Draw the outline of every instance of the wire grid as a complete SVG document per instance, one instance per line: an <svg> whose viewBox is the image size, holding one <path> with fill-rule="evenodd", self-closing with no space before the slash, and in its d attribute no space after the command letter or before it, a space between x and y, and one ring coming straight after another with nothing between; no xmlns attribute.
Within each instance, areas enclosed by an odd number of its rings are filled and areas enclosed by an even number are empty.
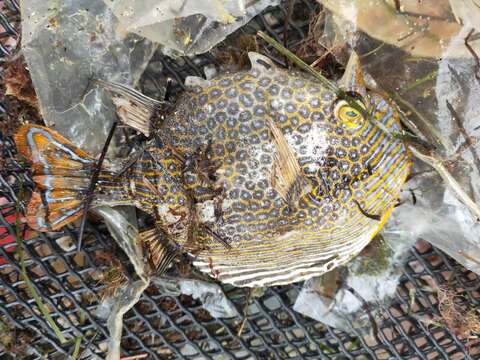
<svg viewBox="0 0 480 360"><path fill-rule="evenodd" d="M149 287L134 308L125 315L122 347L124 356L143 355L150 359L228 359L274 359L283 358L344 359L473 359L480 357L480 346L471 339L460 338L451 330L437 323L440 318L437 295L432 291L432 286L447 285L460 291L471 306L478 306L480 301L480 279L437 249L421 243L410 251L395 297L389 308L383 308L377 320L378 331L372 336L363 335L353 328L351 334L336 330L292 311L292 305L300 289L300 284L268 288L263 296L252 300L241 336L236 336L243 318L213 319L200 303L188 296L171 297L163 294L154 286ZM44 234L32 233L22 227L23 245L28 258L25 262L28 275L50 312L52 317L67 338L81 336L82 359L104 358L108 336L106 323L95 314L103 287L98 280L112 258L124 257L102 224L89 224L87 237L82 251L78 254L73 246L77 240L77 230L67 226L61 232ZM21 187L27 191L33 187L33 183L23 165L15 160L15 149L12 139L0 134L1 156L9 162L0 172L0 359L19 358L32 358L65 359L73 350L73 343L61 344L39 311L35 302L27 291L15 253L17 206ZM160 76L174 78L177 84L173 91L178 92L186 75L202 75L202 67L212 63L212 56L206 55L174 61L157 53L151 63L162 66L149 66L141 83L144 87L147 82ZM245 27L246 31L265 30L277 39L281 39L286 6L269 8ZM18 7L15 0L10 0L0 17L0 23L4 31L0 33L0 40L17 34L13 27L9 27L7 19L17 19ZM290 22L289 40L293 43L304 38L308 19ZM239 311L243 310L246 299L244 292L231 296ZM296 1L296 6L314 13L317 8L311 1ZM0 51L6 57L11 50L2 46ZM5 344L7 336L15 340ZM160 75L153 69L161 69Z"/></svg>

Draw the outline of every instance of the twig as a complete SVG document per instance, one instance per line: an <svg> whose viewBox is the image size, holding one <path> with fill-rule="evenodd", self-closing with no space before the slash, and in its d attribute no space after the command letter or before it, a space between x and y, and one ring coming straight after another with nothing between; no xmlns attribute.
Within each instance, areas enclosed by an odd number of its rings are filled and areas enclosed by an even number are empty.
<svg viewBox="0 0 480 360"><path fill-rule="evenodd" d="M366 312L370 322L372 326L372 329L373 335L378 344L382 344L383 343L380 339L378 335L379 334L380 334L377 323L376 322L374 317L371 312L370 307L367 301L354 289L350 286L346 284L343 284L343 285L347 291L348 291L354 296L362 303L362 307Z"/></svg>
<svg viewBox="0 0 480 360"><path fill-rule="evenodd" d="M354 202L357 206L360 211L364 216L373 220L380 221L382 216L374 214L370 214L362 208L359 202L355 199Z"/></svg>
<svg viewBox="0 0 480 360"><path fill-rule="evenodd" d="M453 147L440 133L435 127L431 125L429 121L411 104L405 100L397 94L393 96L393 97L396 102L401 104L414 114L421 123L424 128L428 130L428 141L437 146L441 146L448 154L454 151ZM400 117L404 125L405 125L417 136L421 139L426 137L419 129L414 123L407 118L399 111ZM428 144L422 144L424 146ZM430 145L425 147L431 147ZM422 143L418 142L420 144Z"/></svg>
<svg viewBox="0 0 480 360"><path fill-rule="evenodd" d="M294 0L289 0L288 3L287 13L284 21L283 36L283 43L286 48L288 44L288 34L289 22L292 15L293 10ZM287 64L288 62L288 57L286 60Z"/></svg>
<svg viewBox="0 0 480 360"><path fill-rule="evenodd" d="M418 86L428 81L436 79L438 75L438 69L436 69L419 79L417 79L411 83L402 88L399 92L399 94L402 94L409 91Z"/></svg>
<svg viewBox="0 0 480 360"><path fill-rule="evenodd" d="M271 45L278 51L292 61L298 66L302 69L309 73L317 79L326 87L337 94L347 95L341 90L335 84L326 78L302 60L279 43L275 40L260 30L257 35Z"/></svg>
<svg viewBox="0 0 480 360"><path fill-rule="evenodd" d="M93 342L93 341L97 336L99 332L98 328L89 340L88 340L87 344L84 346L84 350L79 354L78 358L82 358L83 355L86 350L90 347Z"/></svg>
<svg viewBox="0 0 480 360"><path fill-rule="evenodd" d="M363 59L373 54L381 49L385 44L383 41L380 45L369 51L359 56Z"/></svg>
<svg viewBox="0 0 480 360"><path fill-rule="evenodd" d="M471 137L468 134L464 126L460 117L456 111L448 100L446 100L446 105L451 115L455 121L460 132L464 138L465 142L466 148L470 149L470 151L474 160L476 166L479 171L480 171L480 159L477 153L474 148L474 144ZM462 146L459 149L459 151L463 151Z"/></svg>
<svg viewBox="0 0 480 360"><path fill-rule="evenodd" d="M430 155L425 154L420 150L415 147L412 144L409 148L414 156L415 156L422 161L431 166L437 171L442 178L451 188L455 192L457 196L475 215L480 220L480 209L477 205L462 188L460 184L456 180L450 173L444 165L441 159L438 155L434 154Z"/></svg>
<svg viewBox="0 0 480 360"><path fill-rule="evenodd" d="M82 341L83 336L77 336L75 339L75 344L73 354L71 355L71 359L73 360L77 360L79 356L80 352L81 341Z"/></svg>
<svg viewBox="0 0 480 360"><path fill-rule="evenodd" d="M122 167L119 171L114 174L113 177L115 179L119 178L121 176L135 164L140 158L143 154L145 150L145 147L143 147L136 152Z"/></svg>
<svg viewBox="0 0 480 360"><path fill-rule="evenodd" d="M400 0L394 0L395 5L395 9L399 12L401 12L401 7Z"/></svg>
<svg viewBox="0 0 480 360"><path fill-rule="evenodd" d="M476 29L472 28L465 39L464 38L464 43L468 51L470 52L474 59L476 64L475 67L475 76L477 80L480 80L480 59L476 52L474 50L469 43L469 41L475 30Z"/></svg>
<svg viewBox="0 0 480 360"><path fill-rule="evenodd" d="M15 222L15 232L17 244L17 252L19 257L19 261L21 270L21 274L26 285L29 293L34 299L37 306L47 322L53 330L61 343L63 344L67 342L67 340L51 316L49 311L42 301L41 296L39 295L34 287L32 282L28 275L25 260L24 246L23 239L23 235L20 229L20 203L23 198L23 183L20 179L20 188L17 200L16 209L17 216Z"/></svg>
<svg viewBox="0 0 480 360"><path fill-rule="evenodd" d="M226 239L225 239L219 234L212 229L207 225L203 224L200 224L205 230L208 234L224 245L224 247L228 249L232 249L232 247Z"/></svg>
<svg viewBox="0 0 480 360"><path fill-rule="evenodd" d="M252 295L252 288L248 288L248 292L247 295L246 300L243 311L242 322L239 329L237 333L237 336L240 337L243 332L247 319L247 314L248 308Z"/></svg>
<svg viewBox="0 0 480 360"><path fill-rule="evenodd" d="M146 353L143 354L135 355L127 357L121 357L120 360L136 360L143 359L148 357L148 354Z"/></svg>
<svg viewBox="0 0 480 360"><path fill-rule="evenodd" d="M110 143L113 137L116 128L119 123L115 120L112 125L106 140L100 156L98 162L97 162L92 175L89 187L86 194L81 224L80 227L78 240L77 251L80 251L82 246L82 241L87 219L87 213L89 209L91 203L93 199L93 194L102 166L105 157Z"/></svg>

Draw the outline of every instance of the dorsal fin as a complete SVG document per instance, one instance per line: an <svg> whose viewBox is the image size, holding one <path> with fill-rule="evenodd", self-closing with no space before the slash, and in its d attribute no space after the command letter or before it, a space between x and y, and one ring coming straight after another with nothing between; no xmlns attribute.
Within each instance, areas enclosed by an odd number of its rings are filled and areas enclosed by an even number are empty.
<svg viewBox="0 0 480 360"><path fill-rule="evenodd" d="M344 90L358 93L363 97L365 97L367 92L361 67L360 58L356 52L352 52L351 54L343 75L339 82L339 86Z"/></svg>
<svg viewBox="0 0 480 360"><path fill-rule="evenodd" d="M126 85L102 80L96 80L95 82L113 94L112 99L113 102L116 107L117 114L121 122L144 134L146 137L150 137L151 119L155 112L161 108L166 107L167 103L166 102L153 99Z"/></svg>

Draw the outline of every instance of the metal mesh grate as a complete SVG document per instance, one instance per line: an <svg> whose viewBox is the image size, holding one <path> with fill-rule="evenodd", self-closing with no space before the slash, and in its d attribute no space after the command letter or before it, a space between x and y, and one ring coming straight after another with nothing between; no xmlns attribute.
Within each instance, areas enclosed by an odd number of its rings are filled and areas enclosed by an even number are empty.
<svg viewBox="0 0 480 360"><path fill-rule="evenodd" d="M266 359L289 358L338 359L470 359L479 358L480 348L474 339L462 339L435 319L441 319L438 307L438 295L431 290L433 285L447 285L456 289L472 305L480 305L480 278L466 270L440 251L420 242L410 253L393 303L382 311L373 337L360 334L354 330L349 334L328 327L294 312L291 307L300 289L300 285L269 288L262 297L253 299L241 337L236 335L243 319L214 319L202 307L200 303L187 296L172 297L164 295L154 286L149 287L139 302L124 318L123 347L124 355L144 354L151 359L186 358L196 359L207 358ZM105 323L94 315L103 286L98 280L112 258L123 256L102 224L89 224L87 237L82 252L78 253L70 246L76 242L77 231L69 226L57 234L37 234L21 229L27 259L25 263L28 275L59 327L69 336L82 336L81 347L84 358L104 358L108 334ZM1 156L5 160L0 175L0 318L0 358L36 358L63 359L73 351L73 343L61 345L26 289L15 253L17 204L21 187L28 191L34 184L22 164L15 161L15 148L11 139L0 133ZM172 91L177 92L186 75L201 75L203 66L215 61L210 54L176 61L156 54L141 82L143 87L161 76L176 79L177 86ZM257 29L265 29L271 35L280 40L286 11L284 7L269 8L241 31L253 32ZM18 7L15 0L3 2L3 11L0 15L0 44L0 52L5 58L11 51L4 40L18 35L14 27L10 26L7 17L13 25L18 22ZM294 43L304 38L309 20L307 16L290 22L289 40ZM231 289L230 297L241 311L246 300L245 292ZM296 6L307 10L306 14L315 13L316 7L312 2L296 1Z"/></svg>

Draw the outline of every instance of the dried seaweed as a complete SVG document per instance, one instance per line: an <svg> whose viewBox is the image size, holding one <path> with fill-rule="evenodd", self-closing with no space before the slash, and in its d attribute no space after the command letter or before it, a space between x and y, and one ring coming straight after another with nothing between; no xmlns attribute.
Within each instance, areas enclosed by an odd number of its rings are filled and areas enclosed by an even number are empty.
<svg viewBox="0 0 480 360"><path fill-rule="evenodd" d="M480 333L480 313L478 309L467 305L468 303L466 299L465 299L453 289L444 285L438 287L437 293L438 303L438 309L444 324L458 336L462 338L469 338Z"/></svg>
<svg viewBox="0 0 480 360"><path fill-rule="evenodd" d="M29 72L27 68L23 57L19 56L5 63L5 70L3 78L5 87L5 95L14 97L21 101L26 103L37 111L39 111L39 107L37 98Z"/></svg>

